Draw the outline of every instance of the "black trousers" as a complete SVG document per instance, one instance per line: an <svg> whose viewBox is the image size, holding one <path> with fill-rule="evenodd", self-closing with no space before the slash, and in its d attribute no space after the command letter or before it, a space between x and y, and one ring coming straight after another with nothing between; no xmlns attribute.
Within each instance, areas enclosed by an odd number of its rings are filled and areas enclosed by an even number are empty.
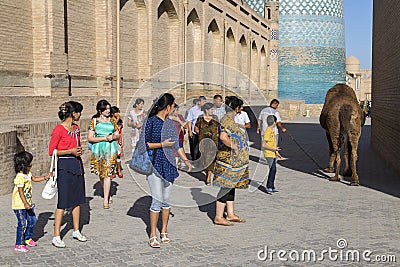
<svg viewBox="0 0 400 267"><path fill-rule="evenodd" d="M217 200L218 201L222 203L226 203L228 201L234 201L235 197L235 188L221 188L219 192L218 191Z"/></svg>
<svg viewBox="0 0 400 267"><path fill-rule="evenodd" d="M189 137L190 151L191 158L192 160L196 160L200 158L199 145L199 136L197 134L193 134L192 137Z"/></svg>

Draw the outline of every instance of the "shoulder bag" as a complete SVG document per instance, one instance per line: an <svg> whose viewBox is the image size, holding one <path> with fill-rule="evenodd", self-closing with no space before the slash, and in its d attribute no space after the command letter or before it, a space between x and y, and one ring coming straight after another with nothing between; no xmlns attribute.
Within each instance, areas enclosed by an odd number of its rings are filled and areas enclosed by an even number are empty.
<svg viewBox="0 0 400 267"><path fill-rule="evenodd" d="M57 151L55 148L52 155L50 170L49 172L52 172L53 174L47 182L42 192L42 197L45 199L51 199L54 197L58 190L57 187Z"/></svg>
<svg viewBox="0 0 400 267"><path fill-rule="evenodd" d="M153 170L153 164L155 156L155 149L148 150L146 149L145 140L145 130L142 130L138 145L134 151L132 157L131 161L129 165L131 169L132 169L136 172L141 174L148 175L152 174ZM139 149L139 144L140 144L143 143L144 149ZM143 150L142 154L141 152L140 154L139 150Z"/></svg>

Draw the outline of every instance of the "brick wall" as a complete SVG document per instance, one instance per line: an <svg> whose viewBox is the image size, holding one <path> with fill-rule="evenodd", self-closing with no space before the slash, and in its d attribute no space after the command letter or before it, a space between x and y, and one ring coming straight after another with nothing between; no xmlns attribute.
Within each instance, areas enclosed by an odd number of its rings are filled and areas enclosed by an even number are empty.
<svg viewBox="0 0 400 267"><path fill-rule="evenodd" d="M17 134L16 130L8 130L6 131L0 131L0 160L1 164L0 166L0 170L2 174L0 178L0 196L11 192L13 187L13 180L15 176L13 160L13 156L17 151Z"/></svg>
<svg viewBox="0 0 400 267"><path fill-rule="evenodd" d="M8 161L18 148L18 139L25 148L34 152L35 158L35 166L43 172L47 167L49 158L45 156L50 133L57 121L58 106L69 99L81 102L84 106L83 116L90 116L95 113L95 107L97 100L105 98L115 105L116 95L116 1L100 0L70 1L48 0L23 1L19 0L5 0L0 3L0 102L0 121L6 126L19 128L17 135L15 129L2 131L2 144L4 159L0 162L0 166L10 170ZM120 110L124 113L132 97L145 97L147 106L155 96L151 86L144 90L137 90L143 82L162 69L185 62L185 51L188 61L198 60L202 61L207 60L226 64L236 68L241 66L246 73L250 74L258 85L262 79L265 95L272 95L268 90L277 89L277 81L272 71L265 66L269 61L269 45L271 21L266 21L241 1L237 0L218 0L190 1L176 0L150 1L137 0L125 2L121 9L121 74L122 78ZM220 93L221 86L203 84L197 84L192 87L187 97L202 95L212 96L216 92ZM195 67L191 73L199 79L208 78L210 73L221 78L222 70L206 70ZM230 88L237 89L243 84L243 79L237 79L236 72L233 76L226 75L225 82ZM241 36L245 36L247 46L246 57L240 60L241 48L239 41ZM176 88L181 100L183 102L183 88ZM180 72L170 74L183 80ZM261 69L263 73L259 73L258 68L260 61L264 64ZM155 81L162 86L172 85L161 81ZM192 14L189 20L183 17L184 11L186 15ZM67 73L72 78L69 85ZM70 84L72 96L68 96ZM68 36L64 33L68 27ZM255 70L249 70L250 64ZM262 54L266 57L261 61Z"/></svg>
<svg viewBox="0 0 400 267"><path fill-rule="evenodd" d="M400 144L399 140L400 132L400 118L399 114L400 92L400 64L400 50L398 45L400 42L400 18L398 14L400 13L400 2L388 0L374 0L373 7L373 53L372 92L372 113L371 142L373 147L387 162L400 172Z"/></svg>
<svg viewBox="0 0 400 267"><path fill-rule="evenodd" d="M59 120L51 120L43 122L22 124L20 124L14 129L5 129L0 132L0 150L1 154L0 159L1 163L0 170L2 174L0 177L0 195L7 194L11 192L13 188L13 180L15 176L13 157L15 153L25 150L33 154L34 157L32 171L33 175L39 176L48 173L51 159L48 154L48 146L52 130L59 122ZM87 131L90 118L85 117L78 122L81 130L81 139L83 148L87 149ZM88 164L90 153L86 153L82 157L86 168Z"/></svg>

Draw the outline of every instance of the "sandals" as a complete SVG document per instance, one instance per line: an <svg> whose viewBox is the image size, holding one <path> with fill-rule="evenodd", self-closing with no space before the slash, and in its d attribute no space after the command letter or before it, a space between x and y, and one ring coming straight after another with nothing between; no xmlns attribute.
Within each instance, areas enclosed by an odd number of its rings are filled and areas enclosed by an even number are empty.
<svg viewBox="0 0 400 267"><path fill-rule="evenodd" d="M161 233L160 235L161 241L162 243L167 244L171 241L170 240L167 235L169 234L165 233Z"/></svg>
<svg viewBox="0 0 400 267"><path fill-rule="evenodd" d="M110 208L109 204L103 204L103 208L106 209L110 209Z"/></svg>
<svg viewBox="0 0 400 267"><path fill-rule="evenodd" d="M119 173L117 174L119 178L123 178L123 174L121 170L117 172Z"/></svg>
<svg viewBox="0 0 400 267"><path fill-rule="evenodd" d="M233 226L234 224L234 223L228 220L226 220L222 222L217 222L213 221L214 225L229 226Z"/></svg>
<svg viewBox="0 0 400 267"><path fill-rule="evenodd" d="M241 218L237 216L237 218L229 219L227 217L227 221L232 222L245 223L246 221L246 220Z"/></svg>
<svg viewBox="0 0 400 267"><path fill-rule="evenodd" d="M157 236L154 236L149 239L149 243L150 247L155 248L160 248L160 242L158 240Z"/></svg>

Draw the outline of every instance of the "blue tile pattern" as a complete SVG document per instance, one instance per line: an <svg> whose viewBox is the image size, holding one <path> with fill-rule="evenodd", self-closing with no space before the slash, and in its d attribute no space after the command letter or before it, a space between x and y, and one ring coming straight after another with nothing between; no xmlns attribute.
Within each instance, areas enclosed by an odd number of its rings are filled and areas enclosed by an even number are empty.
<svg viewBox="0 0 400 267"><path fill-rule="evenodd" d="M271 29L271 37L270 35L271 40L278 40L278 30L276 29Z"/></svg>
<svg viewBox="0 0 400 267"><path fill-rule="evenodd" d="M279 68L278 89L279 97L283 99L295 99L306 100L306 103L323 103L325 96L327 90L335 84L345 82L345 42L343 9L344 5L344 0L280 0L279 15Z"/></svg>
<svg viewBox="0 0 400 267"><path fill-rule="evenodd" d="M263 18L264 16L264 9L266 0L244 0L245 3L249 5L252 9L259 13Z"/></svg>

